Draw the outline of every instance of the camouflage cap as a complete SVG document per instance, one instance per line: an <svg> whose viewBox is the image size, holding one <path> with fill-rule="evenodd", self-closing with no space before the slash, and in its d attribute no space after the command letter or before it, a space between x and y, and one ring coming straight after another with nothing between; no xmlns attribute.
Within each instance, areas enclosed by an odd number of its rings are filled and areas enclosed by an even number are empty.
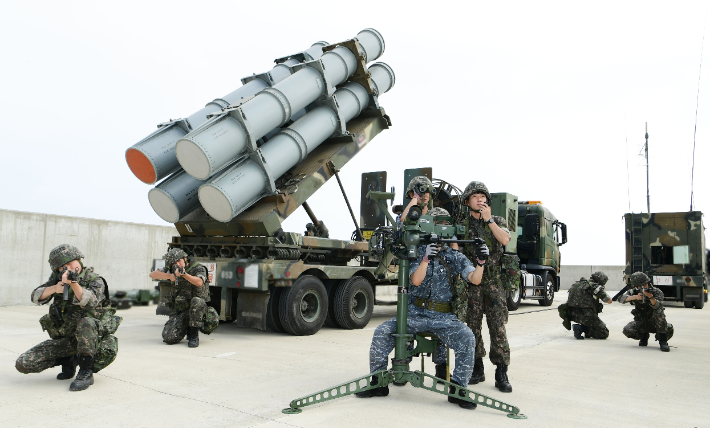
<svg viewBox="0 0 710 428"><path fill-rule="evenodd" d="M486 186L483 182L475 181L471 181L466 187L462 195L462 199L466 204L471 195L476 193L480 193L484 194L487 198L488 203L492 202L491 201L491 196Z"/></svg>
<svg viewBox="0 0 710 428"><path fill-rule="evenodd" d="M650 283L650 279L645 273L641 272L636 272L630 276L629 282L631 286L635 287L639 287L644 285L645 284Z"/></svg>
<svg viewBox="0 0 710 428"><path fill-rule="evenodd" d="M434 217L441 216L450 216L449 212L445 209L444 208L436 207L428 213L430 215Z"/></svg>
<svg viewBox="0 0 710 428"><path fill-rule="evenodd" d="M179 260L183 258L188 257L186 253L182 249L178 248L171 248L163 257L166 261L166 266L171 266Z"/></svg>
<svg viewBox="0 0 710 428"><path fill-rule="evenodd" d="M55 271L60 267L72 261L77 260L85 257L76 247L66 244L61 244L50 251L49 257L48 261L53 272Z"/></svg>
<svg viewBox="0 0 710 428"><path fill-rule="evenodd" d="M605 273L601 271L596 271L598 272L594 272L591 276L591 280L596 283L603 286L607 283L608 279L608 277Z"/></svg>
<svg viewBox="0 0 710 428"><path fill-rule="evenodd" d="M410 191L414 191L421 196L426 192L433 193L433 185L431 181L425 176L417 176L412 179L408 185L406 191L407 195Z"/></svg>

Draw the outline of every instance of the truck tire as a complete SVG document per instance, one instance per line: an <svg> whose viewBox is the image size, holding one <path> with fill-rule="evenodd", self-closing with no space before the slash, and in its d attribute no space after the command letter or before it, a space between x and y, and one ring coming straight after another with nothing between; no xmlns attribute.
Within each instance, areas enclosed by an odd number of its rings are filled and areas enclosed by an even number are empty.
<svg viewBox="0 0 710 428"><path fill-rule="evenodd" d="M687 308L693 308L695 304L695 301L684 301L684 307Z"/></svg>
<svg viewBox="0 0 710 428"><path fill-rule="evenodd" d="M275 287L270 290L270 296L269 300L267 304L267 315L266 324L268 328L275 332L280 333L285 333L284 329L279 318L279 311L280 299L283 289L284 288L279 287Z"/></svg>
<svg viewBox="0 0 710 428"><path fill-rule="evenodd" d="M325 284L328 297L328 309L326 318L325 325L332 328L340 328L337 322L334 311L335 305L334 301L337 288L340 284L346 282L342 280L328 280L323 283Z"/></svg>
<svg viewBox="0 0 710 428"><path fill-rule="evenodd" d="M518 309L521 301L522 291L522 284L516 290L512 291L506 291L506 298L507 306L509 311L514 311Z"/></svg>
<svg viewBox="0 0 710 428"><path fill-rule="evenodd" d="M363 329L369 322L372 315L374 304L374 295L372 287L367 279L359 276L354 276L342 284L338 284L334 301L335 304L334 311L337 323L341 327L345 329Z"/></svg>
<svg viewBox="0 0 710 428"><path fill-rule="evenodd" d="M316 276L305 275L298 278L290 288L285 288L281 295L279 306L279 318L284 329L288 333L299 336L312 335L319 331L325 321L327 314L327 308L328 296L324 285Z"/></svg>
<svg viewBox="0 0 710 428"><path fill-rule="evenodd" d="M695 301L694 303L695 309L702 309L704 306L705 302L704 297L701 297L701 299Z"/></svg>
<svg viewBox="0 0 710 428"><path fill-rule="evenodd" d="M545 286L543 293L543 298L538 301L541 306L551 306L553 302L554 298L555 282L555 276L548 271L544 271L542 275L542 282Z"/></svg>

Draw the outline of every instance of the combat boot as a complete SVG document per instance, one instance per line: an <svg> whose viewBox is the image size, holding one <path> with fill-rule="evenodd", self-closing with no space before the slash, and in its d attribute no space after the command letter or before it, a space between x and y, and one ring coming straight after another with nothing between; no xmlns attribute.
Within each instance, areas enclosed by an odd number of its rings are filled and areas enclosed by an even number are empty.
<svg viewBox="0 0 710 428"><path fill-rule="evenodd" d="M74 355L56 359L57 364L62 366L62 371L57 376L57 380L65 380L72 379L75 375L77 366L79 362L79 358L78 355Z"/></svg>
<svg viewBox="0 0 710 428"><path fill-rule="evenodd" d="M495 375L495 386L502 392L508 392L506 393L512 392L512 387L508 380L507 373L507 365L503 363L499 363L496 370Z"/></svg>
<svg viewBox="0 0 710 428"><path fill-rule="evenodd" d="M582 336L583 328L582 330L582 325L578 324L575 324L571 327L573 327L573 330L575 339L582 339L583 341L584 337Z"/></svg>
<svg viewBox="0 0 710 428"><path fill-rule="evenodd" d="M656 336L660 346L660 350L664 352L669 352L670 350L667 340L667 333L660 333L656 334Z"/></svg>
<svg viewBox="0 0 710 428"><path fill-rule="evenodd" d="M481 382L485 381L484 366L482 359L482 357L475 358L473 371L471 377L469 381L469 385L477 384Z"/></svg>
<svg viewBox="0 0 710 428"><path fill-rule="evenodd" d="M648 333L644 333L639 341L639 346L647 346L648 344L648 340L650 336L650 334Z"/></svg>
<svg viewBox="0 0 710 428"><path fill-rule="evenodd" d="M94 383L93 373L94 357L87 355L81 355L79 359L79 371L75 379L70 386L70 391L81 391L86 389Z"/></svg>
<svg viewBox="0 0 710 428"><path fill-rule="evenodd" d="M461 407L465 409L475 409L477 406L477 404L472 402L466 401L456 397L448 396L448 401L451 403L457 404ZM466 397L466 391L462 389L458 391L458 396L462 397ZM449 393L454 394L456 389L453 385L449 385ZM459 386L464 387L456 382L452 382Z"/></svg>
<svg viewBox="0 0 710 428"><path fill-rule="evenodd" d="M446 364L436 364L436 369L435 376L440 379L445 380L447 380L447 368ZM437 383L441 384L443 382L439 381ZM450 380L450 375L449 378Z"/></svg>
<svg viewBox="0 0 710 428"><path fill-rule="evenodd" d="M383 386L381 387L375 388L355 393L355 396L359 398L384 397L389 395L389 391L388 386ZM377 385L379 381L377 376L373 376L370 385Z"/></svg>
<svg viewBox="0 0 710 428"><path fill-rule="evenodd" d="M199 328L197 327L190 327L189 326L187 335L188 337L188 347L193 348L195 348L199 346Z"/></svg>
<svg viewBox="0 0 710 428"><path fill-rule="evenodd" d="M581 325L581 332L585 333L584 334L584 338L591 338L590 330L588 326Z"/></svg>

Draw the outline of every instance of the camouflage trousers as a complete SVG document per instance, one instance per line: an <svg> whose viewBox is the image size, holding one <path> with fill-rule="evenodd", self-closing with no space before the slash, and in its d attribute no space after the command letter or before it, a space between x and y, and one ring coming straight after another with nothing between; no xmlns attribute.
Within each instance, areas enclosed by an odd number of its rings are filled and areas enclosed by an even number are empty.
<svg viewBox="0 0 710 428"><path fill-rule="evenodd" d="M635 309L631 311L634 316L634 320L626 325L623 329L623 333L626 337L639 340L647 333L666 333L669 339L672 337L674 332L672 324L667 323L664 312L664 308L660 308L656 310L649 311L645 314L640 314L639 310Z"/></svg>
<svg viewBox="0 0 710 428"><path fill-rule="evenodd" d="M461 385L467 385L473 370L473 353L475 346L475 339L470 329L452 314L436 312L410 305L408 305L407 333L412 334L428 332L437 336L444 345L454 350L456 366L453 372L452 379ZM375 329L370 350L370 372L387 369L389 355L395 347L395 338L391 335L396 333L396 317L383 323Z"/></svg>
<svg viewBox="0 0 710 428"><path fill-rule="evenodd" d="M482 335L482 321L485 314L491 342L489 359L494 364L503 363L510 366L510 352L505 325L508 320L508 312L505 291L493 281L489 281L480 285L468 285L468 305L466 317L466 323L475 335L476 342L475 358L482 358L486 356L486 350Z"/></svg>
<svg viewBox="0 0 710 428"><path fill-rule="evenodd" d="M35 346L21 355L16 362L16 369L22 373L37 373L58 365L57 359L78 354L90 355L94 357L94 364L93 371L98 372L113 362L117 356L118 348L118 339L110 334L102 334L104 329L99 320L89 317L79 319L74 335L70 336L47 340Z"/></svg>
<svg viewBox="0 0 710 428"><path fill-rule="evenodd" d="M162 332L163 341L169 344L174 344L178 343L184 338L187 333L188 326L199 328L202 333L210 335L216 329L219 323L219 316L214 308L207 306L203 298L193 297L190 302L189 309L181 312L171 315L166 323Z"/></svg>
<svg viewBox="0 0 710 428"><path fill-rule="evenodd" d="M606 339L609 335L609 331L605 324L598 316L595 310L590 308L569 308L568 313L569 319L582 325L589 328L589 337L599 339Z"/></svg>

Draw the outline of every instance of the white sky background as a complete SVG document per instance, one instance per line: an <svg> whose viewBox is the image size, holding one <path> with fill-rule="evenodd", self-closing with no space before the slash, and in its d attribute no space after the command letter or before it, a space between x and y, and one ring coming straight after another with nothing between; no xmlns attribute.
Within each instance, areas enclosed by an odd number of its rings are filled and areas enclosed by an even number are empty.
<svg viewBox="0 0 710 428"><path fill-rule="evenodd" d="M146 195L151 188L134 177L125 163L124 151L169 119L189 116L210 101L239 88L241 77L270 70L275 58L301 51L320 39L333 43L354 37L362 28L373 27L385 37L386 51L379 61L388 63L396 73L396 86L379 100L394 123L343 169L341 177L358 216L361 172L386 170L400 200L404 168L432 166L436 177L464 188L470 180L483 180L492 192L511 192L523 200L542 200L569 229L569 243L562 248L562 264L625 264L623 213L646 211L645 162L638 154L644 142L644 123L649 122L651 210L655 212L687 211L690 206L692 152L701 47L707 11L707 2L495 2L339 2L253 2L237 1L183 2L7 1L0 3L0 118L3 159L0 177L5 193L0 208L14 210L165 225L151 208ZM710 40L706 40L697 124L694 209L710 213L708 160L710 155ZM354 228L335 180L330 181L308 202L335 238L348 239ZM302 232L308 219L302 209L285 223L284 230Z"/></svg>

